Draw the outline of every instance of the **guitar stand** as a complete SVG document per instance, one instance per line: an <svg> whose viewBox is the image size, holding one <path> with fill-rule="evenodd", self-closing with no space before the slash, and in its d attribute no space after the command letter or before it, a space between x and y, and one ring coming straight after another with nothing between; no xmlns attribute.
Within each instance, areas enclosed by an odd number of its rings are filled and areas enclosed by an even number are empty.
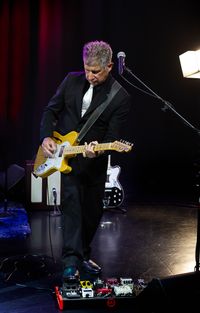
<svg viewBox="0 0 200 313"><path fill-rule="evenodd" d="M106 211L110 211L108 210L113 211L119 211L124 214L128 211L126 209L121 207L122 206L116 207L107 206L107 208L104 204L103 210Z"/></svg>
<svg viewBox="0 0 200 313"><path fill-rule="evenodd" d="M111 212L112 210L116 211L120 211L123 215L124 214L128 211L127 210L120 207L118 208L110 208Z"/></svg>

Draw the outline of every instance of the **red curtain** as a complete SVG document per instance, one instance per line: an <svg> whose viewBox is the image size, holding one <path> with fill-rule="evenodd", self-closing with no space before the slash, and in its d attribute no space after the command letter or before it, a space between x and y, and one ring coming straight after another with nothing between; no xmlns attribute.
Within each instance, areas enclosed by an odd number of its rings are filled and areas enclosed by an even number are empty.
<svg viewBox="0 0 200 313"><path fill-rule="evenodd" d="M61 60L62 46L61 48L63 30L62 29L62 0L52 1L47 0L35 1L35 5L37 8L37 13L34 17L30 15L33 6L33 2L26 0L17 0L13 1L3 0L0 13L0 102L0 118L2 121L6 119L12 123L18 123L22 114L23 102L27 96L26 88L28 84L27 81L29 79L31 85L33 78L29 78L31 65L30 62L31 57L36 67L36 88L33 92L38 94L41 102L47 91L49 82L49 75L53 75L58 68L54 64L58 65ZM30 48L31 42L38 55L31 56ZM35 41L33 44L33 28L37 31ZM36 16L36 20L32 19Z"/></svg>
<svg viewBox="0 0 200 313"><path fill-rule="evenodd" d="M53 92L53 88L50 87L51 81L50 77L56 77L58 72L60 72L62 65L62 50L63 52L62 43L63 28L62 25L62 13L63 9L62 4L64 2L59 0L55 1L43 0L39 2L39 10L38 8L39 16L38 45L38 81L37 91L39 100L38 103L41 103L43 107L46 104L48 91L51 90L51 94Z"/></svg>
<svg viewBox="0 0 200 313"><path fill-rule="evenodd" d="M20 118L24 92L24 85L27 77L28 69L27 67L29 62L29 34L30 30L29 25L29 2L25 0L8 2L6 0L1 3L0 22L0 79L1 83L0 86L0 114L1 122L7 120L11 123L17 123Z"/></svg>
<svg viewBox="0 0 200 313"><path fill-rule="evenodd" d="M87 19L86 11L88 15L88 6L85 5L91 1L40 0L1 0L0 3L0 118L0 135L3 140L3 154L4 162L0 159L0 163L9 164L17 161L17 163L32 159L37 151L39 142L39 129L40 121L43 109L55 91L58 85L69 71L74 70L79 70L82 65L81 55L83 43L87 40L93 39L93 28L89 28L86 33L84 20ZM94 16L95 24L100 18L100 14ZM7 143L12 142L12 145Z"/></svg>
<svg viewBox="0 0 200 313"><path fill-rule="evenodd" d="M39 119L44 105L46 104L55 87L50 84L55 84L55 77L59 76L62 66L62 35L63 37L62 17L63 7L66 3L61 0L33 0L3 0L0 4L0 109L0 125L1 133L4 144L4 163L12 163L18 160L23 160L32 158L38 146L39 136ZM18 148L23 139L23 149ZM12 148L8 143L12 140Z"/></svg>

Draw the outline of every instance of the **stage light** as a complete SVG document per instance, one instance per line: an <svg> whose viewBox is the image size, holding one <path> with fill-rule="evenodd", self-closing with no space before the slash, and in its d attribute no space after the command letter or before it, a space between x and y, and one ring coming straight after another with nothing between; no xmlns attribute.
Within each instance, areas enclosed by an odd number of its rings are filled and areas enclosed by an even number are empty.
<svg viewBox="0 0 200 313"><path fill-rule="evenodd" d="M189 78L200 78L200 50L195 50L197 51L188 51L184 53L179 56L182 72L184 77Z"/></svg>

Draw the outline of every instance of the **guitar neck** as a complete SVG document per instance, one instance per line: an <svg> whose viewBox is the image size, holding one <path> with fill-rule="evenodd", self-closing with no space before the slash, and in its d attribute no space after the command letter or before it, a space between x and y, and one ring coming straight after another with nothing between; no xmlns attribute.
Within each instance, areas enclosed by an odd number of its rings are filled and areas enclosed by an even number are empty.
<svg viewBox="0 0 200 313"><path fill-rule="evenodd" d="M65 157L66 155L77 154L84 153L86 149L85 145L81 145L79 146L69 146L65 147L64 152ZM98 151L113 150L112 145L112 143L103 143L95 145L94 150L95 152Z"/></svg>

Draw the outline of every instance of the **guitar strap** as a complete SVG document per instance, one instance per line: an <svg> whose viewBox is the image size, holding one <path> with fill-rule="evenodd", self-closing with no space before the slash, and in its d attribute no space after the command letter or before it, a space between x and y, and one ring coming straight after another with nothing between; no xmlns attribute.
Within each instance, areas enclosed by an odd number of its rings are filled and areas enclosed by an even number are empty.
<svg viewBox="0 0 200 313"><path fill-rule="evenodd" d="M122 87L121 86L116 80L112 85L109 94L107 95L107 99L99 106L98 106L87 121L84 125L80 131L76 141L79 143L89 130L95 122L103 112L106 108L113 98Z"/></svg>

